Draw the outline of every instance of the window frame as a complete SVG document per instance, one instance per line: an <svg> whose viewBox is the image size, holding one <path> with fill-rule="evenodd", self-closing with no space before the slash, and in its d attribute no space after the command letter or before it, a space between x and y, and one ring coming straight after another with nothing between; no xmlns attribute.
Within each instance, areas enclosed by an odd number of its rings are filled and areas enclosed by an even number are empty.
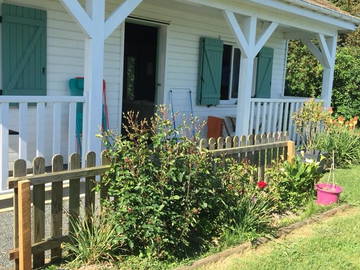
<svg viewBox="0 0 360 270"><path fill-rule="evenodd" d="M224 42L224 47L225 45L233 47L232 48L231 53L231 65L230 72L231 72L230 76L228 92L228 99L220 99L220 105L236 105L237 103L238 98L232 98L233 85L234 73L234 60L235 50L238 49L240 50L240 57L239 66L240 64L239 71L241 68L241 51L239 47L238 47L236 43L226 42ZM258 56L258 54L255 58L253 76L253 82L251 96L253 98L257 97L256 96L257 74ZM239 76L240 77L240 73ZM240 82L240 78L239 79Z"/></svg>

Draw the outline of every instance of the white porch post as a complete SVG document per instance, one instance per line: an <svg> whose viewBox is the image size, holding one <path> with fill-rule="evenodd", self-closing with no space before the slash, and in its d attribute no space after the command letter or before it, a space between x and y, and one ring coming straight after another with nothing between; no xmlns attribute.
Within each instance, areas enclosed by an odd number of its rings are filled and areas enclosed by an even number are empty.
<svg viewBox="0 0 360 270"><path fill-rule="evenodd" d="M322 91L321 98L323 99L325 108L329 108L331 105L332 94L333 88L334 75L335 67L336 54L337 42L337 35L327 38L320 34L319 36L320 42L320 46L325 56L327 64L324 68L323 75Z"/></svg>
<svg viewBox="0 0 360 270"><path fill-rule="evenodd" d="M272 22L264 32L260 36L258 40L256 35L257 29L257 16L246 17L241 25L233 12L225 10L224 14L237 40L237 42L241 50L241 56L239 80L238 99L236 117L236 129L235 133L237 136L248 135L250 131L251 92L252 92L254 68L254 64L255 58L277 28L279 24Z"/></svg>
<svg viewBox="0 0 360 270"><path fill-rule="evenodd" d="M102 120L102 87L104 64L104 46L105 4L105 0L87 0L86 7L87 12L92 20L93 25L92 30L92 35L85 40L85 59L84 66L85 70L84 75L84 93L87 97L87 104L84 111L84 116L87 122L85 131L83 135L85 138L83 148L85 150L83 154L86 154L86 152L93 151L98 154L101 152L101 141L95 135L100 133Z"/></svg>
<svg viewBox="0 0 360 270"><path fill-rule="evenodd" d="M321 97L324 102L324 106L327 108L331 106L331 102L333 86L334 75L336 55L337 39L337 35L326 37L322 34L319 34L318 37L320 48L316 45L309 39L302 39L302 41L309 49L312 53L318 60L324 68L323 75L322 92Z"/></svg>
<svg viewBox="0 0 360 270"><path fill-rule="evenodd" d="M59 0L75 19L87 36L85 40L85 61L84 65L85 89L84 94L87 98L84 108L84 127L83 154L90 151L96 152L99 160L101 149L101 142L96 136L100 131L102 120L102 94L104 66L104 45L105 41L113 32L133 11L143 0L125 0L111 15L106 21L105 18L105 0L86 0L86 12L77 0Z"/></svg>

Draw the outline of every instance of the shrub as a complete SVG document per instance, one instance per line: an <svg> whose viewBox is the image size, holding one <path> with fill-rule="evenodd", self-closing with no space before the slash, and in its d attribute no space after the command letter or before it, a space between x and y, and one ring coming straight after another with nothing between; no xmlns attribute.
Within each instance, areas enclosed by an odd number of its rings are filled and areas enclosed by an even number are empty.
<svg viewBox="0 0 360 270"><path fill-rule="evenodd" d="M266 176L269 181L269 185L270 193L274 196L275 204L278 212L295 211L304 206L308 201L308 200L314 196L314 185L318 182L321 177L321 174L319 168L319 164L313 160L307 160L303 161L301 157L297 156L293 162L287 162L274 164L274 167L266 171Z"/></svg>
<svg viewBox="0 0 360 270"><path fill-rule="evenodd" d="M360 50L359 46L350 46L346 47L338 47L335 69L333 93L332 98L332 104L336 116L343 116L348 120L355 115L360 115ZM289 43L289 52L287 68L286 85L286 95L305 97L320 97L321 91L322 73L323 69L320 64L307 48L298 41L293 41Z"/></svg>
<svg viewBox="0 0 360 270"><path fill-rule="evenodd" d="M332 110L324 110L323 102L318 102L313 99L308 100L310 101L305 102L302 108L298 111L293 114L293 118L296 125L296 129L297 133L301 136L303 144L306 149L311 146L315 138L317 133L321 131L321 126L328 121L331 116Z"/></svg>
<svg viewBox="0 0 360 270"><path fill-rule="evenodd" d="M103 188L107 189L109 194L112 199L107 202L117 221L117 233L123 237L120 244L126 249L126 254L149 256L161 259L168 259L174 257L180 258L191 255L210 246L213 240L218 238L225 230L230 230L238 226L247 231L258 231L267 224L269 217L272 213L259 194L260 190L256 188L256 183L250 182L254 169L247 164L239 164L229 158L215 158L208 152L199 150L198 131L193 139L183 136L187 129L186 125L177 129L172 128L171 121L167 120L167 112L163 108L149 121L138 121L134 113L128 114L126 133L122 136L115 136L111 134L105 134L104 139L111 162L111 168L104 177Z"/></svg>
<svg viewBox="0 0 360 270"><path fill-rule="evenodd" d="M322 153L328 156L332 156L333 151L335 154L335 166L340 167L347 167L352 164L359 162L360 158L360 133L354 128L357 124L358 118L356 117L349 121L345 121L345 117L339 117L338 119L334 119L330 118L326 123L324 131L318 134L317 134L311 147L314 149L320 150Z"/></svg>

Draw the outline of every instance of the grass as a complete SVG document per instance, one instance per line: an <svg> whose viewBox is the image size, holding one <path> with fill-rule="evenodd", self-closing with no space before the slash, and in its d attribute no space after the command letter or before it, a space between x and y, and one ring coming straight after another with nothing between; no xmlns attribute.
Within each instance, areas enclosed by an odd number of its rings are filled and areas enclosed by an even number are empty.
<svg viewBox="0 0 360 270"><path fill-rule="evenodd" d="M356 206L352 210L328 219L321 223L313 225L309 225L293 233L284 240L278 240L271 242L256 250L253 250L241 256L233 256L219 263L204 267L202 270L241 269L255 270L278 269L356 269L360 269L360 195L360 165L349 169L336 170L336 183L344 187L344 191L342 195L342 201L345 201ZM286 221L289 223L297 221L324 209L310 203L304 212L292 220ZM327 175L321 180L327 182Z"/></svg>
<svg viewBox="0 0 360 270"><path fill-rule="evenodd" d="M207 266L202 270L239 269L249 270L268 269L290 269L294 270L301 269L360 269L360 243L358 239L360 239L360 208L355 208L349 213L329 219L322 223L307 226L294 233L285 240L278 240L262 247L257 250L253 250L240 257L231 257L217 264Z"/></svg>

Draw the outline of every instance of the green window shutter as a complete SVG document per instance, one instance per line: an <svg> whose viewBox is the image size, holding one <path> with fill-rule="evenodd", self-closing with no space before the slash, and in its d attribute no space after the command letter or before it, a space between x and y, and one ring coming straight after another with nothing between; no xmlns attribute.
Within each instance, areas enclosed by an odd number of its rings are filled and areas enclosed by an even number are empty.
<svg viewBox="0 0 360 270"><path fill-rule="evenodd" d="M222 69L223 47L223 43L221 40L209 38L201 38L200 43L200 52L199 75L198 81L197 100L197 105L218 105L220 100L221 85Z"/></svg>
<svg viewBox="0 0 360 270"><path fill-rule="evenodd" d="M270 98L271 96L271 87L272 73L273 65L274 49L264 47L260 52L258 56L257 72L256 85L256 98Z"/></svg>
<svg viewBox="0 0 360 270"><path fill-rule="evenodd" d="M2 26L2 61L3 95L46 95L46 54L47 56L46 29L47 17L46 12L41 10L6 4L2 4L2 15L3 19Z"/></svg>

